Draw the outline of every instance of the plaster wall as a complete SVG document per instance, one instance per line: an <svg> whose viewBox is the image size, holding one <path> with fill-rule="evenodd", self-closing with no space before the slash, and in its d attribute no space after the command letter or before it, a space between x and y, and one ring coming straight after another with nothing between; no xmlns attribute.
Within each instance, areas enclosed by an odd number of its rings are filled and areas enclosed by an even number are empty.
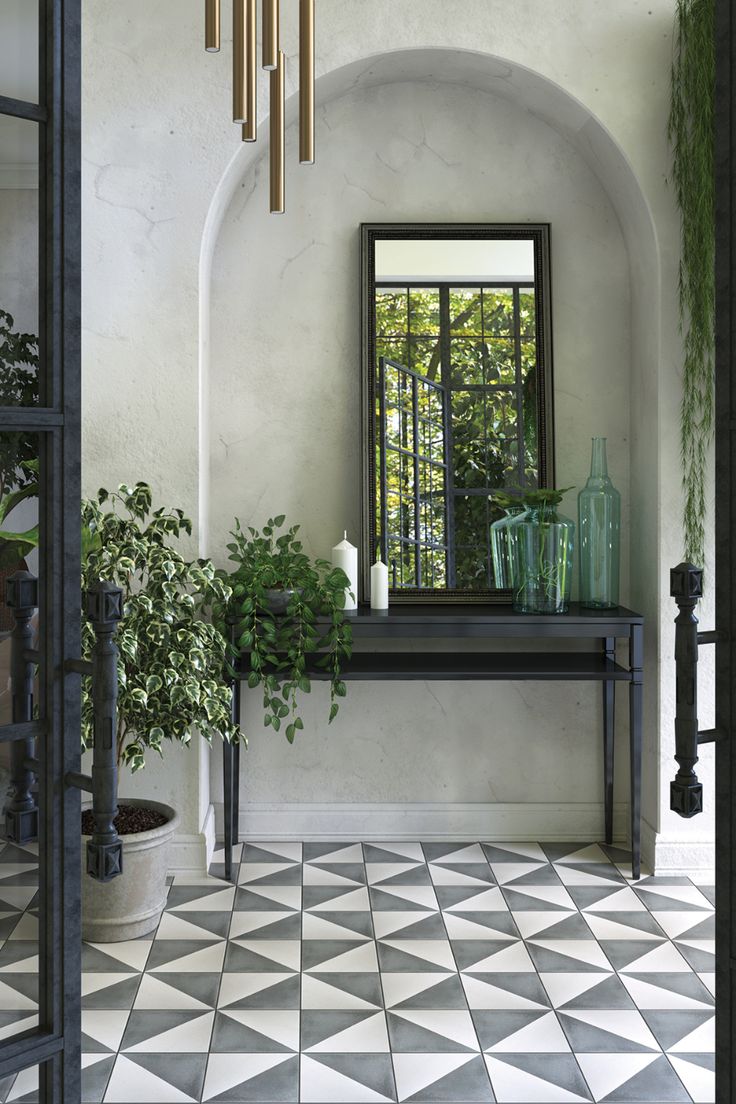
<svg viewBox="0 0 736 1104"><path fill-rule="evenodd" d="M676 305L677 217L665 180L669 162L665 137L674 0L562 0L553 6L522 0L373 0L321 0L317 46L320 105L332 102L345 134L351 131L349 85L370 82L384 54L382 83L401 78L402 51L416 51L426 77L458 83L456 59L470 58L462 83L519 101L519 73L534 70L540 79L523 100L525 109L567 137L599 178L619 219L628 256L631 299L630 505L635 555L630 584L631 601L647 614L647 821L650 858L661 851L672 868L685 865L684 854L706 862L708 828L669 819L662 779L671 775L673 670L670 643L672 617L666 572L681 557L677 411L680 384ZM84 273L85 482L88 490L123 479L148 478L164 501L183 506L199 520L199 547L221 541L212 518L219 508L209 478L210 455L217 461L217 439L211 441L208 403L218 401L206 368L219 371L210 349L209 274L221 217L246 174L237 129L230 126L228 43L220 57L207 56L201 48L201 10L196 0L164 0L155 7L138 0L113 8L88 1L85 8ZM201 818L199 804L207 779L206 759L174 754L158 784L191 803L191 823ZM254 204L248 218L260 218L257 238L242 247L243 280L268 261L269 242L278 242L284 228ZM477 711L460 705L447 718L447 731L476 743ZM289 209L317 210L304 201L317 176L290 169ZM334 504L322 503L311 517L315 542L331 544ZM279 798L303 794L305 775L286 759L280 774ZM287 95L294 91L295 12L286 6L282 28L289 61ZM253 379L248 401L257 407L274 375L244 361ZM450 756L445 770L455 794L467 781L467 765ZM278 478L289 488L303 453L285 456ZM420 791L423 748L415 741L411 785ZM426 711L436 709L429 688L409 737L427 722ZM387 213L359 192L348 201L352 208ZM511 709L513 688L506 699L508 725L528 716L527 707ZM573 718L574 711L550 694L546 711ZM379 752L370 736L363 761L372 771ZM463 172L458 171L449 202L467 187ZM348 288L358 271L340 256ZM330 773L333 747L315 770ZM446 217L447 196L437 198L437 217ZM353 182L372 191L376 173ZM261 131L267 103L260 82ZM318 408L317 425L335 424ZM335 778L335 792L345 792L345 778ZM557 346L556 373L566 371ZM344 742L352 742L346 713ZM387 687L382 699L404 691ZM252 480L269 493L265 477ZM253 305L238 303L242 315Z"/></svg>

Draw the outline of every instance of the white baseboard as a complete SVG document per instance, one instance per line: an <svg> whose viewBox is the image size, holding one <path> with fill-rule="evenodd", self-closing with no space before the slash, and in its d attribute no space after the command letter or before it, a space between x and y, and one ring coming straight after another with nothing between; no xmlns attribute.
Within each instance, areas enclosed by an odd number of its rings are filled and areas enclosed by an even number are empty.
<svg viewBox="0 0 736 1104"><path fill-rule="evenodd" d="M169 874L199 876L206 874L213 856L216 838L215 819L215 810L210 803L201 831L195 834L176 834L171 842L170 849Z"/></svg>
<svg viewBox="0 0 736 1104"><path fill-rule="evenodd" d="M360 804L352 803L294 804L252 803L240 807L240 838L267 840L316 840L320 839L359 840L516 840L588 842L603 839L604 815L602 803L515 803L511 804L473 803ZM628 805L621 804L614 807L614 837L618 843L625 839ZM223 804L214 804L217 835L221 840L223 829Z"/></svg>
<svg viewBox="0 0 736 1104"><path fill-rule="evenodd" d="M645 819L642 823L642 863L656 875L691 878L702 884L715 884L715 841L710 837L676 837L657 832Z"/></svg>

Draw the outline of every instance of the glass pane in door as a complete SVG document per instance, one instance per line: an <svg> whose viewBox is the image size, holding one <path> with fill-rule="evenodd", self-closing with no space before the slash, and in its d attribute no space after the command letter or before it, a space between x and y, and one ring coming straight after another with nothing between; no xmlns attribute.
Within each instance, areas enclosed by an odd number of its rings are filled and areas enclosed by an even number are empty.
<svg viewBox="0 0 736 1104"><path fill-rule="evenodd" d="M33 103L38 103L38 3L34 0L2 0L0 7L0 95Z"/></svg>

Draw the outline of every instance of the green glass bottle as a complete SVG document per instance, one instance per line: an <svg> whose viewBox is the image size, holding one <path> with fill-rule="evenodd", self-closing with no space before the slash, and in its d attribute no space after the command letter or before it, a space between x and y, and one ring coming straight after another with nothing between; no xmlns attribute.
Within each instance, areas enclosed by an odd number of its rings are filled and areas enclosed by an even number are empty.
<svg viewBox="0 0 736 1104"><path fill-rule="evenodd" d="M592 439L591 473L585 486L580 492L578 498L580 565L580 602L586 608L605 609L617 607L619 603L620 525L621 503L620 494L613 485L608 475L606 451L606 438L596 437Z"/></svg>

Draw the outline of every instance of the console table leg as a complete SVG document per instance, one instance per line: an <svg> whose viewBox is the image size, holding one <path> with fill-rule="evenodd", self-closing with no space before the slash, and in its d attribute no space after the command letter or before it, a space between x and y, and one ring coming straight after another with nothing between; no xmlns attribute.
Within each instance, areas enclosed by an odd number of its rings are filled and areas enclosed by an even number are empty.
<svg viewBox="0 0 736 1104"><path fill-rule="evenodd" d="M605 838L607 844L611 846L613 839L613 807L614 761L615 707L615 683L611 680L603 681L603 727ZM604 653L607 660L615 661L615 638L604 638Z"/></svg>
<svg viewBox="0 0 736 1104"><path fill-rule="evenodd" d="M233 845L239 844L239 802L240 780L240 760L241 746L239 742L234 745L233 768L232 791L232 799L233 805L232 810L233 832Z"/></svg>
<svg viewBox="0 0 736 1104"><path fill-rule="evenodd" d="M232 877L233 811L233 771L234 747L229 741L223 741L223 774L224 796L224 853L225 879L230 881Z"/></svg>
<svg viewBox="0 0 736 1104"><path fill-rule="evenodd" d="M631 779L631 834L632 856L632 877L637 880L640 876L642 755L643 695L643 628L639 625L633 625L630 643L630 657L631 679L629 691L630 695L630 757Z"/></svg>

